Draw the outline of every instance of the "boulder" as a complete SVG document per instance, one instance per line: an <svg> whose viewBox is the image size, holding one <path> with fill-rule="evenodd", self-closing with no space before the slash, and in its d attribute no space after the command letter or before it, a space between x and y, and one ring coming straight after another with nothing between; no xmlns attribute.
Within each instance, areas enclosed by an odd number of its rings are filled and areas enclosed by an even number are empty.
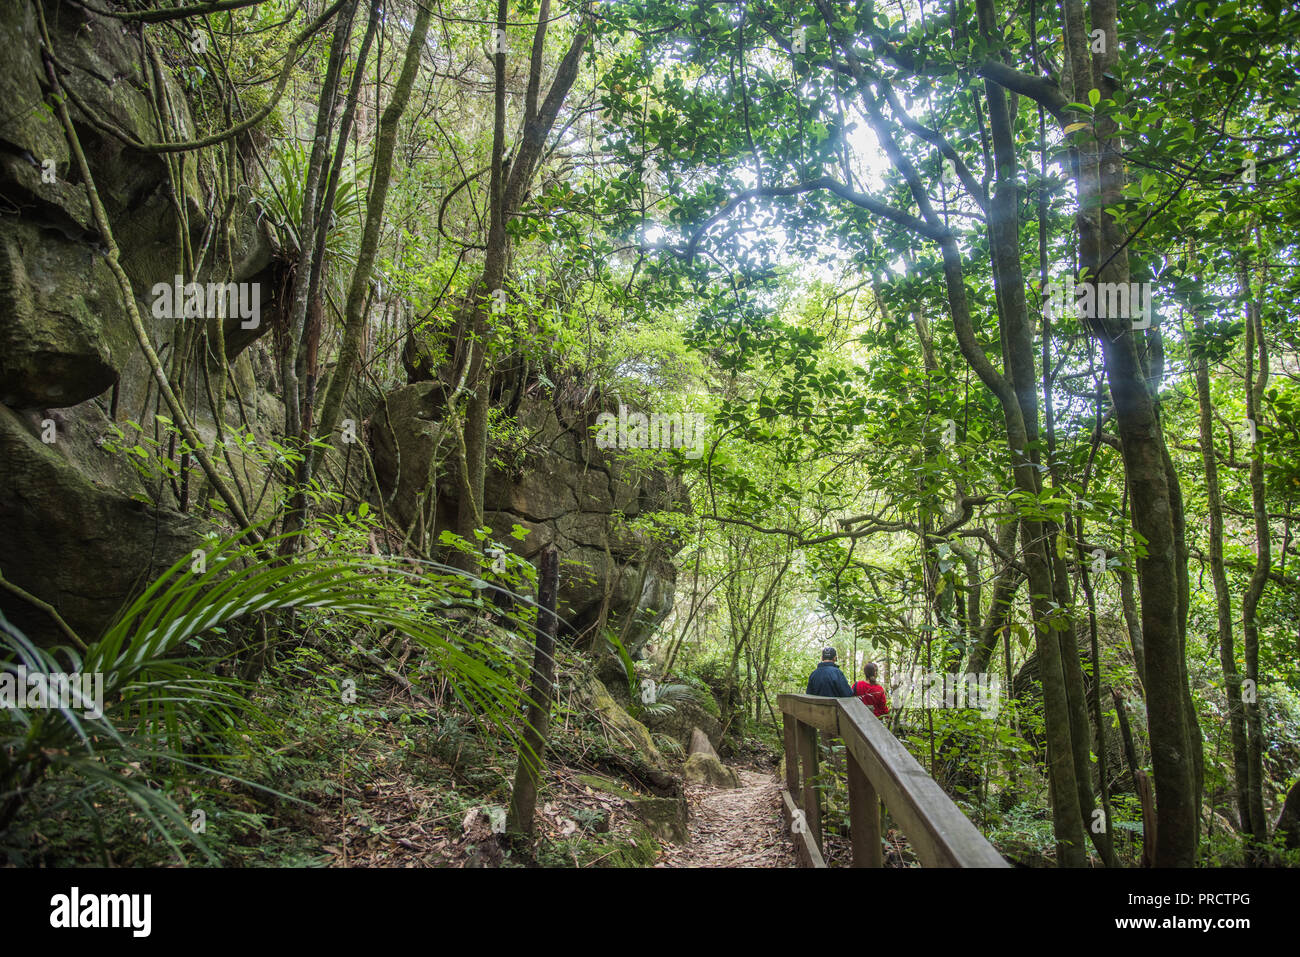
<svg viewBox="0 0 1300 957"><path fill-rule="evenodd" d="M720 788L739 788L741 783L735 770L723 764L716 755L703 752L696 752L687 757L683 771L685 780L691 783L707 785Z"/></svg>
<svg viewBox="0 0 1300 957"><path fill-rule="evenodd" d="M651 767L665 771L669 766L656 746L648 729L624 710L613 698L600 680L590 674L579 683L578 690L580 699L587 709L598 718L617 743L631 750Z"/></svg>
<svg viewBox="0 0 1300 957"><path fill-rule="evenodd" d="M687 843L689 839L688 814L684 799L660 797L640 797L632 804L633 811L653 835L661 840L677 843Z"/></svg>
<svg viewBox="0 0 1300 957"><path fill-rule="evenodd" d="M715 703L710 692L696 688L697 699L673 699L672 710L646 715L645 722L652 732L667 735L675 739L689 752L694 731L698 729L703 732L716 752L722 745L722 730Z"/></svg>
<svg viewBox="0 0 1300 957"><path fill-rule="evenodd" d="M697 727L692 729L688 751L688 755L701 753L720 760L719 756L707 735Z"/></svg>
<svg viewBox="0 0 1300 957"><path fill-rule="evenodd" d="M8 580L52 605L75 631L88 642L98 637L120 607L172 564L202 543L200 522L187 515L153 506L90 482L51 445L41 441L15 412L0 404L0 530L0 568ZM9 593L0 591L0 610L35 640L65 641L47 615Z"/></svg>
<svg viewBox="0 0 1300 957"><path fill-rule="evenodd" d="M660 840L678 843L689 842L688 811L684 796L670 797L646 796L634 793L616 782L599 775L578 775L578 780L592 789L620 798L626 802L629 808L654 836Z"/></svg>

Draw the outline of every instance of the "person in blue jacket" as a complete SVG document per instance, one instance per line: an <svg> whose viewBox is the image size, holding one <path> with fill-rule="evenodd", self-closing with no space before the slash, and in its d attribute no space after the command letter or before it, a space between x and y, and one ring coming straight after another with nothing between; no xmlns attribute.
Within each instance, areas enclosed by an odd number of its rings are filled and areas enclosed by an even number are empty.
<svg viewBox="0 0 1300 957"><path fill-rule="evenodd" d="M836 662L837 652L833 647L825 647L822 652L821 661L811 674L808 681L806 694L831 697L853 697L854 693Z"/></svg>

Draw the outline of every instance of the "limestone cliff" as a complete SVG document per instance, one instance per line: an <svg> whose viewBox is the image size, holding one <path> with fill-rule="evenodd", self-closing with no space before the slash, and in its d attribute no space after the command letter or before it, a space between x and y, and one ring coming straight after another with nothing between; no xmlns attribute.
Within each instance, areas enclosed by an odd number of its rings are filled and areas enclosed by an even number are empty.
<svg viewBox="0 0 1300 957"><path fill-rule="evenodd" d="M193 548L221 517L210 510L211 491L195 468L184 482L136 470L114 431L136 421L154 436L154 414L167 414L135 335L61 125L44 104L50 92L35 10L28 0L0 0L0 105L0 569L7 580L51 605L84 637L95 638L126 599ZM165 68L157 80L139 45L138 28L67 3L45 0L60 81L96 116L95 122L70 109L152 346L178 380L175 384L203 440L236 423L260 442L280 438L284 419L275 376L274 341L288 287L288 262L247 184L240 184L228 236L213 238L215 196L193 153L162 155L128 145L190 139L197 135L184 88ZM671 507L681 492L659 471L636 472L593 447L588 418L533 385L517 409L519 432L530 438L488 476L487 517L500 537L529 559L553 541L562 551L562 611L569 633L582 633L600 620L617 625L635 651L671 606L674 575L669 552L627 526L646 511ZM403 529L424 516L426 533L450 526L457 494L453 466L434 450L441 411L431 382L385 389L353 399L357 419L370 423L379 488L371 487L360 462L351 462L349 491L379 502ZM192 249L210 249L195 280L255 284L260 291L260 320L249 329L239 319L158 317L153 289L182 272L181 250L186 238ZM279 491L262 463L229 449L220 462L255 516L269 516ZM57 636L48 617L9 593L0 592L0 610L35 637ZM209 394L220 340L231 374L218 417ZM516 523L531 532L521 543L506 535Z"/></svg>

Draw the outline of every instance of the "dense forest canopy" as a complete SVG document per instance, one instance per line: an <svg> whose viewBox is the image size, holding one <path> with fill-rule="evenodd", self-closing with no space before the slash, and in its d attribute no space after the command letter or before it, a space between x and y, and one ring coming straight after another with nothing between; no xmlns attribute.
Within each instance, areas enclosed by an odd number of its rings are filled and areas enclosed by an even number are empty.
<svg viewBox="0 0 1300 957"><path fill-rule="evenodd" d="M1300 332L1300 132L1300 12L1278 0L1211 2L524 0L211 0L7 0L0 106L0 572L8 696L0 731L0 847L12 863L387 863L645 865L679 858L693 787L731 787L776 802L790 748L783 694L801 693L828 645L851 685L870 662L892 708L881 720L1002 857L1027 866L1294 866L1300 858ZM856 758L835 735L821 737L820 852L845 864ZM100 709L23 707L15 692L32 674L98 674ZM919 859L886 819L886 864Z"/></svg>

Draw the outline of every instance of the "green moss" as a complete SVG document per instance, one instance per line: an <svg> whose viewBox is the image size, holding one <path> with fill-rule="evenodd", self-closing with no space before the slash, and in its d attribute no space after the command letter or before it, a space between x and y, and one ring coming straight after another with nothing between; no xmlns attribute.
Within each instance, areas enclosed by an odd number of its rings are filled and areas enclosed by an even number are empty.
<svg viewBox="0 0 1300 957"><path fill-rule="evenodd" d="M692 687L698 694L695 702L705 711L715 718L720 719L720 709L713 691L708 682L699 675L687 672L678 676L678 680Z"/></svg>
<svg viewBox="0 0 1300 957"><path fill-rule="evenodd" d="M246 87L241 93L241 102L247 115L253 115L265 108L270 99L269 92L260 87ZM261 132L273 138L283 137L287 129L282 113L283 99L256 128Z"/></svg>
<svg viewBox="0 0 1300 957"><path fill-rule="evenodd" d="M543 841L535 862L542 867L575 867L588 867L643 868L653 866L660 853L660 845L648 828L638 820L619 828L617 833L599 836L599 841L593 840L591 835L578 835L553 843Z"/></svg>
<svg viewBox="0 0 1300 957"><path fill-rule="evenodd" d="M720 719L720 708L711 690L710 691L707 687L703 689L698 702L703 708L706 711L715 718Z"/></svg>
<svg viewBox="0 0 1300 957"><path fill-rule="evenodd" d="M644 825L636 824L627 833L618 836L596 847L596 855L599 859L599 866L625 868L641 868L653 866L660 852L660 845L651 832Z"/></svg>
<svg viewBox="0 0 1300 957"><path fill-rule="evenodd" d="M658 750L648 729L624 710L611 696L603 683L593 676L588 676L579 687L586 709L599 717L603 726L612 730L614 738L653 767L666 769L668 765Z"/></svg>
<svg viewBox="0 0 1300 957"><path fill-rule="evenodd" d="M593 790L604 792L624 799L633 801L638 800L638 795L629 791L610 779L596 775L586 774L577 775L578 780Z"/></svg>
<svg viewBox="0 0 1300 957"><path fill-rule="evenodd" d="M601 791L628 801L631 810L641 822L638 826L643 827L654 837L660 840L682 843L689 839L685 804L681 799L639 795L629 791L612 780L595 775L578 775L578 780L594 790Z"/></svg>
<svg viewBox="0 0 1300 957"><path fill-rule="evenodd" d="M686 805L682 799L651 797L639 799L633 807L634 812L658 839L685 844L689 839Z"/></svg>
<svg viewBox="0 0 1300 957"><path fill-rule="evenodd" d="M685 762L683 772L686 781L724 788L735 788L740 786L740 781L734 769L722 764L720 760L713 755L702 753L689 755Z"/></svg>

